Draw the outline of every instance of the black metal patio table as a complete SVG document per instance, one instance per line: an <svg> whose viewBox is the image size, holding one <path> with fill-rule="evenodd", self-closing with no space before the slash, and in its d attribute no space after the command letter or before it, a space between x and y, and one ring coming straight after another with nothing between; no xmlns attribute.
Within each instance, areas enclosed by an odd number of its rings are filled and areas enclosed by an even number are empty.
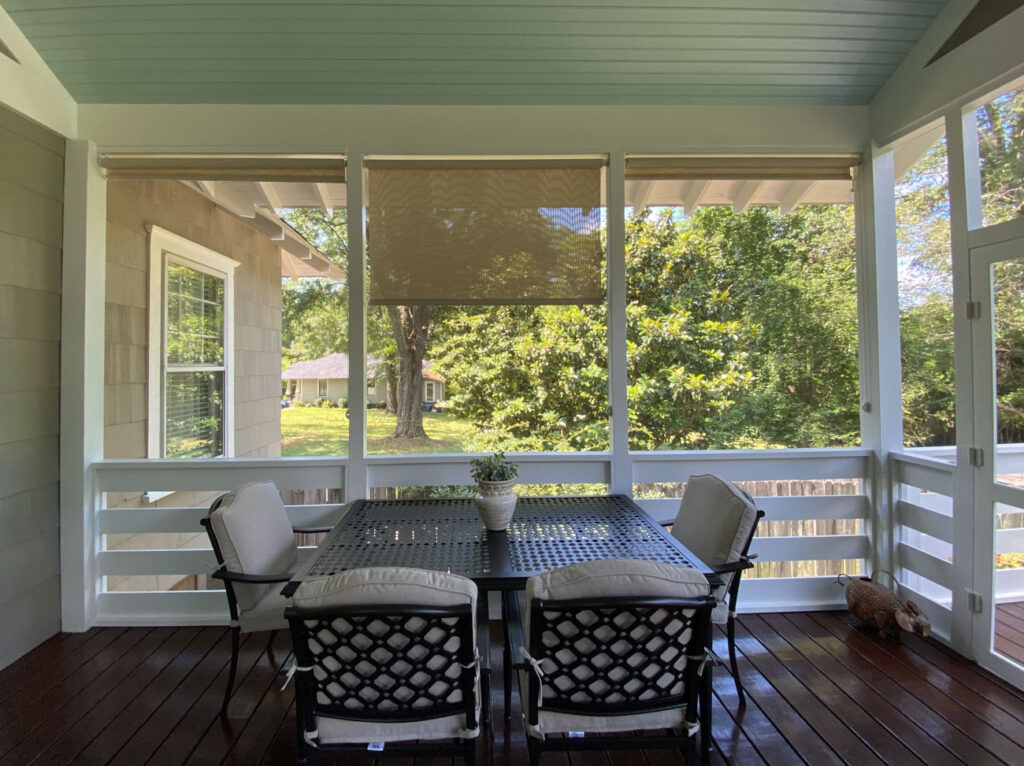
<svg viewBox="0 0 1024 766"><path fill-rule="evenodd" d="M569 564L598 559L623 558L652 560L696 568L707 576L713 588L722 583L716 575L659 524L626 496L521 497L506 532L487 532L478 516L472 498L407 500L356 500L319 546L311 558L283 591L290 596L302 580L331 576L347 569L371 566L406 566L450 572L473 579L481 591L523 589L528 577Z"/></svg>
<svg viewBox="0 0 1024 766"><path fill-rule="evenodd" d="M356 500L282 592L289 597L303 580L327 577L349 569L372 566L414 567L460 574L473 580L481 592L524 590L528 577L559 567L590 560L617 558L651 560L695 568L707 577L712 590L723 584L720 578L626 495L602 496L520 497L507 531L488 532L482 524L472 498L405 500ZM711 732L711 668L703 678L700 705L703 732ZM701 745L702 763L708 763L711 747L710 736ZM478 600L479 618L486 622L488 598ZM506 671L512 660L505 646ZM503 605L503 616L515 599Z"/></svg>

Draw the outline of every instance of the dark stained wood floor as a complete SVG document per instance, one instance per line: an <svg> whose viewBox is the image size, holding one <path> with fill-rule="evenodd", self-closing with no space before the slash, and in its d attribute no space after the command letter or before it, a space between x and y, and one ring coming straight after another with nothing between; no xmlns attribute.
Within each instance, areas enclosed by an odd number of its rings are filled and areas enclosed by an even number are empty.
<svg viewBox="0 0 1024 766"><path fill-rule="evenodd" d="M842 612L744 615L738 633L742 675L750 701L739 710L731 677L716 671L713 764L870 765L1024 764L1024 694L935 642L907 636L899 643L857 630ZM224 628L95 629L83 634L58 635L0 673L0 766L232 764L270 765L295 763L293 689L282 692L280 674L264 654L265 636L246 637L242 645L239 686L227 720L217 717L230 652ZM602 752L543 756L547 766L681 765L678 753L652 750L648 753ZM498 726L494 733L494 764L510 766L527 762L524 735L516 701L511 732ZM500 685L500 643L492 645L494 721L503 721ZM277 663L285 658L287 636L281 632L274 645ZM414 766L440 766L448 762L422 759ZM346 761L357 766L371 766L370 758ZM486 764L485 743L478 752ZM715 647L724 655L724 638Z"/></svg>
<svg viewBox="0 0 1024 766"><path fill-rule="evenodd" d="M1024 602L998 604L996 608L994 646L997 651L1020 664L1024 664Z"/></svg>

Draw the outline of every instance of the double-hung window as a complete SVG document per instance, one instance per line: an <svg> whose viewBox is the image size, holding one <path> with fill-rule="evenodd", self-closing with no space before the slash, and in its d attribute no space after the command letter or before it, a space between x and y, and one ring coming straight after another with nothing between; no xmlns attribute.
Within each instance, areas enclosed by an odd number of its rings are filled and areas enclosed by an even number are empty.
<svg viewBox="0 0 1024 766"><path fill-rule="evenodd" d="M233 395L232 344L233 274L239 262L154 226L150 238L150 360L149 455L153 457L182 458L208 458L233 455L232 399Z"/></svg>

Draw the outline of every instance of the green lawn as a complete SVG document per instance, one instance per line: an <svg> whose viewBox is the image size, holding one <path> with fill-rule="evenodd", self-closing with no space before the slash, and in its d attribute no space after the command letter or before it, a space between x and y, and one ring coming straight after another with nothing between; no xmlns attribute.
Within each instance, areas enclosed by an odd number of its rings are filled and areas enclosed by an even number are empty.
<svg viewBox="0 0 1024 766"><path fill-rule="evenodd" d="M367 445L369 454L410 454L464 452L462 441L473 429L471 422L440 413L423 413L424 428L429 438L425 440L395 440L390 438L395 426L395 417L377 409L367 410ZM282 456L348 455L348 421L345 409L319 408L292 408L281 411Z"/></svg>

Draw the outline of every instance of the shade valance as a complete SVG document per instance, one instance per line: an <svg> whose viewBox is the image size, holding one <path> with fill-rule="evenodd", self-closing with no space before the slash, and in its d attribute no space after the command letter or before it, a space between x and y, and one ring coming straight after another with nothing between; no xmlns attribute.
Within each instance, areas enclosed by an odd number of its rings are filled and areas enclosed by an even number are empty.
<svg viewBox="0 0 1024 766"><path fill-rule="evenodd" d="M106 154L99 157L99 164L106 170L108 178L162 180L245 181L323 183L345 183L345 158L317 156L271 157L256 155L172 155Z"/></svg>
<svg viewBox="0 0 1024 766"><path fill-rule="evenodd" d="M370 271L370 304L413 305L581 304L602 302L601 189L601 164L595 161L418 161L372 160L367 162L368 186L367 247Z"/></svg>

